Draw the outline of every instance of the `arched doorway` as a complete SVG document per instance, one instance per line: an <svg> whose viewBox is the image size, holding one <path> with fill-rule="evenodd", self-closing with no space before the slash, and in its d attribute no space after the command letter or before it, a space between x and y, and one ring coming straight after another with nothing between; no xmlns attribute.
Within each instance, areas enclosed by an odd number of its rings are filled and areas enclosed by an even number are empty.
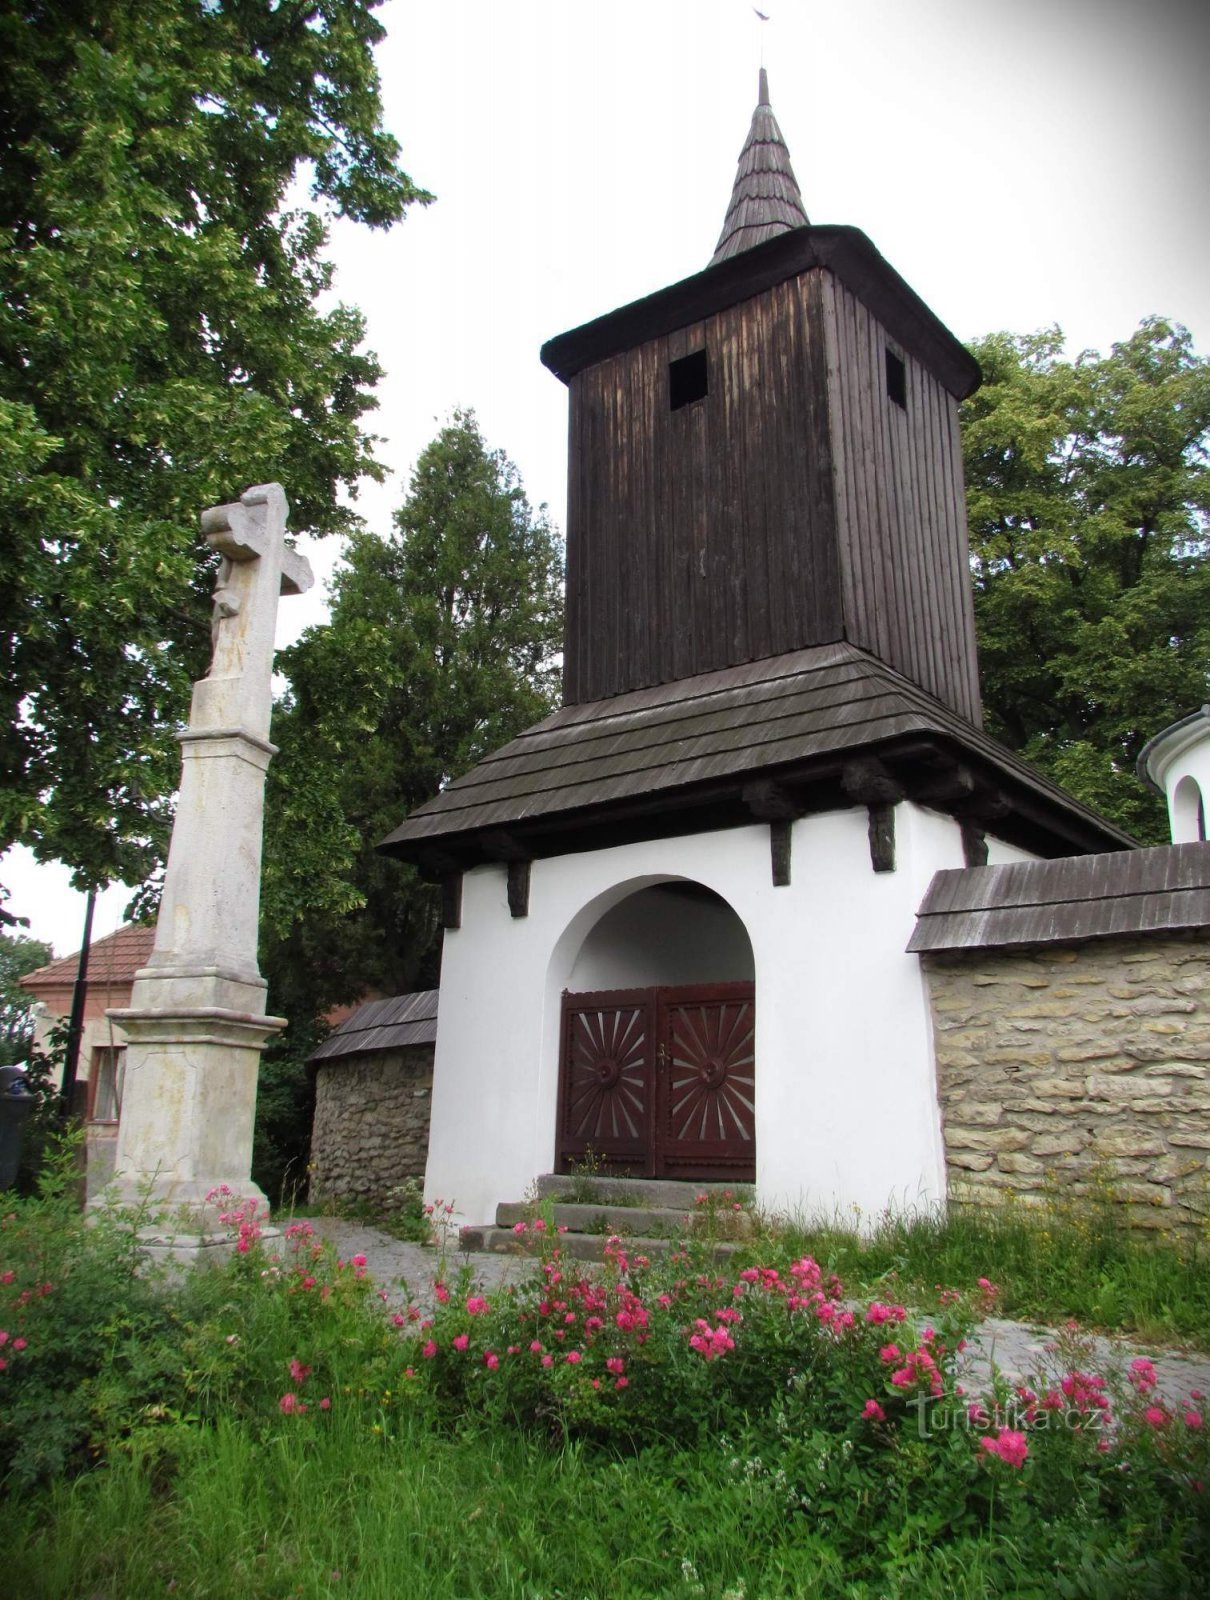
<svg viewBox="0 0 1210 1600"><path fill-rule="evenodd" d="M557 1166L563 1172L587 1161L619 1174L703 1180L755 1180L755 988L752 946L741 920L722 898L699 884L680 881L643 887L605 913L584 939L562 1001Z"/></svg>

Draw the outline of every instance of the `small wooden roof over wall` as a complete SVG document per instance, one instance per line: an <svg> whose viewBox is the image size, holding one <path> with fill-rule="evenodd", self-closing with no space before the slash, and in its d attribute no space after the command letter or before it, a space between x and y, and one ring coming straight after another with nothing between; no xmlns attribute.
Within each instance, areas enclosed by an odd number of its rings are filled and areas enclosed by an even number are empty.
<svg viewBox="0 0 1210 1600"><path fill-rule="evenodd" d="M919 688L858 648L838 642L575 706L564 707L490 756L413 812L379 847L437 874L495 860L558 854L566 850L742 824L764 814L749 788L756 779L785 785L798 815L849 805L841 783L846 763L854 756L876 755L888 764L907 797L978 820L986 809L992 831L1042 855L1131 846L1133 840Z"/></svg>
<svg viewBox="0 0 1210 1600"><path fill-rule="evenodd" d="M438 991L430 990L370 1001L362 1005L333 1030L308 1059L314 1065L345 1056L360 1055L436 1042Z"/></svg>
<svg viewBox="0 0 1210 1600"><path fill-rule="evenodd" d="M942 871L936 874L922 904L908 951L919 953L1004 948L1142 934L1210 930L1210 844L1201 842L1061 859Z"/></svg>

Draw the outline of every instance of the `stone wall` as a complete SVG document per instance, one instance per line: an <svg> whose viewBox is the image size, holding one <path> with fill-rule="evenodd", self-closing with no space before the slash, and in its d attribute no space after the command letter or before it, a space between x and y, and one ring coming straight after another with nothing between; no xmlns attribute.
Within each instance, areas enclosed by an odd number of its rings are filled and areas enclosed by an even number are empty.
<svg viewBox="0 0 1210 1600"><path fill-rule="evenodd" d="M364 1055L352 1055L321 1062L317 1070L315 1111L312 1134L310 1200L315 1201L361 1202L385 1208L392 1191L409 1178L423 1180L427 1160L434 1046L428 1044Z"/></svg>
<svg viewBox="0 0 1210 1600"><path fill-rule="evenodd" d="M1205 935L1162 934L1015 951L989 950L923 958L930 995L950 1197L962 1201L990 1201L1010 1191L1029 1198L1111 1190L1134 1224L1164 1228L1210 1217L1210 943Z"/></svg>

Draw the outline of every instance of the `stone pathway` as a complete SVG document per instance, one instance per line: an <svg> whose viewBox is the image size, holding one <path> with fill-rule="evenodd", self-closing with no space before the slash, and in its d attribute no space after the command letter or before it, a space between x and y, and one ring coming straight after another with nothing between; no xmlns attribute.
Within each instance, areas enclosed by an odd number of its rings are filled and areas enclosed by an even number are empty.
<svg viewBox="0 0 1210 1600"><path fill-rule="evenodd" d="M430 1289L438 1258L435 1250L399 1240L371 1225L319 1216L310 1220L315 1231L331 1242L344 1259L359 1253L366 1255L369 1272L387 1292L391 1303L405 1303L409 1297L419 1306L431 1306ZM1031 1375L1055 1371L1059 1363L1049 1347L1055 1338L1054 1330L995 1317L984 1322L970 1340L963 1380L972 1391L987 1383L993 1365L1012 1383ZM1194 1388L1210 1397L1210 1354L1163 1351L1145 1347L1128 1338L1092 1337L1094 1371L1125 1370L1132 1358L1144 1354L1154 1361L1161 1396L1171 1405L1186 1399ZM476 1284L489 1290L524 1277L533 1263L526 1257L489 1253L468 1253L456 1249L456 1239L446 1258L448 1277L469 1266Z"/></svg>

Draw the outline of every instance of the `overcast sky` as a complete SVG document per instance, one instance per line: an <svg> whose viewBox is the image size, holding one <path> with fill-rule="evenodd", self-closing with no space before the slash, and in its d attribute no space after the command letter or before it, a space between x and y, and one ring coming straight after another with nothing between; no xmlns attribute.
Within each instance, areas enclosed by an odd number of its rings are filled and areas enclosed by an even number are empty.
<svg viewBox="0 0 1210 1600"><path fill-rule="evenodd" d="M1210 351L1210 7L1080 0L761 0L767 24L742 0L390 0L378 12L388 34L378 53L388 125L401 143L406 170L438 199L386 236L339 224L332 233L338 296L366 313L369 343L386 369L374 426L391 480L361 496L363 514L381 528L406 490L412 463L454 406L475 408L487 439L515 459L533 502L547 502L561 528L565 501L566 390L537 359L545 339L705 267L715 245L755 99L762 48L772 99L812 222L857 225L960 339L1060 324L1072 350L1107 349L1155 312L1187 324L1202 352ZM62 953L78 946L83 906L48 868L6 870L11 906ZM314 595L282 602L279 644L323 617L322 582ZM119 890L105 897L95 932L116 927L126 896ZM328 540L307 546L321 580L339 553Z"/></svg>

